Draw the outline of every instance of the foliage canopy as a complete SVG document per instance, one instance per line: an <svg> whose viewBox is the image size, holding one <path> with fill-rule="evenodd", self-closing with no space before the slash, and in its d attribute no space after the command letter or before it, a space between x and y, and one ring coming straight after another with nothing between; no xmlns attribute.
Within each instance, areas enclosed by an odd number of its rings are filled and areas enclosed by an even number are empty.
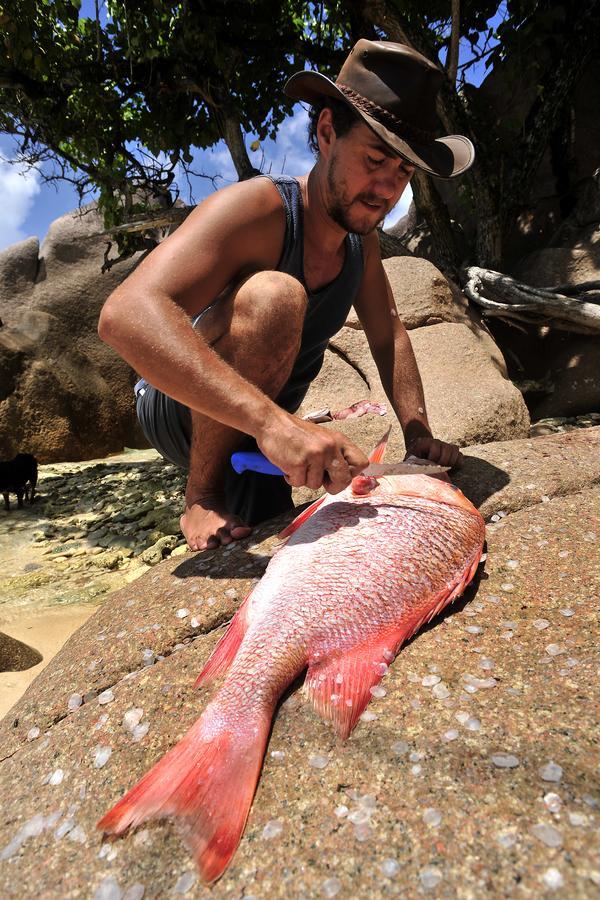
<svg viewBox="0 0 600 900"><path fill-rule="evenodd" d="M437 111L447 132L468 134L477 146L478 162L464 180L463 201L478 224L475 258L481 263L496 262L502 255L502 241L524 199L548 142L560 125L569 94L597 45L599 0L502 0L395 0L328 0L324 3L295 0L211 0L149 0L134 5L123 0L95 0L95 15L83 15L79 0L0 0L0 131L14 136L18 144L17 160L43 166L44 177L71 179L82 197L97 188L107 227L130 219L146 209L150 199L169 206L175 198L175 173L191 174L194 148L207 148L225 139L241 179L255 173L245 148L244 134L263 140L273 136L292 106L280 89L288 77L308 64L334 76L352 43L361 36L406 41L450 70ZM477 63L515 73L530 84L527 110L497 125L477 101L467 79L471 67ZM443 241L443 218L434 188L421 186L414 194L425 215L439 223L435 238ZM458 38L471 51L456 65Z"/></svg>

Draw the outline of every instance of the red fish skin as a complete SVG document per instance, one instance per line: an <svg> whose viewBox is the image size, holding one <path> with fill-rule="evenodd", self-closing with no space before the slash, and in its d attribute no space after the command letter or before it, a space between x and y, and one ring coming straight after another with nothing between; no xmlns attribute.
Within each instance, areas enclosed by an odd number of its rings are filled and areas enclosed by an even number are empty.
<svg viewBox="0 0 600 900"><path fill-rule="evenodd" d="M485 526L481 515L448 480L422 475L382 477L368 494L350 490L326 498L274 556L261 580L239 611L198 679L203 685L224 674L224 684L190 732L98 824L105 830L117 833L148 818L174 816L184 822L188 841L204 879L211 882L222 874L240 841L258 780L272 718L279 697L301 672L308 668L304 690L318 712L332 722L339 736L346 739L369 701L371 688L380 681L400 647L414 632L462 592L475 573L483 548Z"/></svg>
<svg viewBox="0 0 600 900"><path fill-rule="evenodd" d="M365 643L369 638L377 642L382 632L397 635L399 641L441 603L479 562L484 540L484 524L480 514L451 486L422 475L382 478L379 487L366 496L332 496L289 540L284 549L275 556L249 601L248 629L227 681L252 682L263 679L279 694L313 661L339 655ZM402 494L397 494L397 482L406 483ZM259 663L262 659L267 665L266 672Z"/></svg>

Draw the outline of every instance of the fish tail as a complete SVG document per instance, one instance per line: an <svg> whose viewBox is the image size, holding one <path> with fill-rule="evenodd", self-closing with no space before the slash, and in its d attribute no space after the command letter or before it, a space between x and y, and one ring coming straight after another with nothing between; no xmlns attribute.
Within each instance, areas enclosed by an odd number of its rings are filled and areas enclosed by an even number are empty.
<svg viewBox="0 0 600 900"><path fill-rule="evenodd" d="M179 743L172 748L98 823L97 827L106 833L117 835L149 819L172 817L176 820L185 842L191 850L203 879L209 883L219 878L229 863L241 839L260 773L274 709L254 708L244 713L238 709L233 723L217 704L218 696Z"/></svg>

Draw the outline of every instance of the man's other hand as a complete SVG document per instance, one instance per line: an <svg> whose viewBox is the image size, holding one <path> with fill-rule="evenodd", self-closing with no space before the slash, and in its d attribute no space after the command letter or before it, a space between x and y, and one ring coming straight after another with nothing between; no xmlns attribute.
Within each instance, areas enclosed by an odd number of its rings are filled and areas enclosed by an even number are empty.
<svg viewBox="0 0 600 900"><path fill-rule="evenodd" d="M461 464L463 459L462 455L459 450L458 446L436 439L430 436L422 436L410 442L407 447L406 457L411 456L415 456L419 458L425 459L442 466L448 466L452 468Z"/></svg>

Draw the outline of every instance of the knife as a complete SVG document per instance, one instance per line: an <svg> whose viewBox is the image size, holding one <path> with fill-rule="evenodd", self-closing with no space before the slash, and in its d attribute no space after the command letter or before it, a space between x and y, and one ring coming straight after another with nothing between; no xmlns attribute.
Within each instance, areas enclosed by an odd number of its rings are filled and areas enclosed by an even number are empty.
<svg viewBox="0 0 600 900"><path fill-rule="evenodd" d="M437 465L416 457L409 457L406 461L395 463L371 463L361 474L367 476L379 477L387 475L414 474L425 474L429 475L438 474L449 471L450 467ZM242 451L232 454L231 463L235 471L239 474L248 470L270 475L283 475L282 470L269 461L262 453L255 451Z"/></svg>

